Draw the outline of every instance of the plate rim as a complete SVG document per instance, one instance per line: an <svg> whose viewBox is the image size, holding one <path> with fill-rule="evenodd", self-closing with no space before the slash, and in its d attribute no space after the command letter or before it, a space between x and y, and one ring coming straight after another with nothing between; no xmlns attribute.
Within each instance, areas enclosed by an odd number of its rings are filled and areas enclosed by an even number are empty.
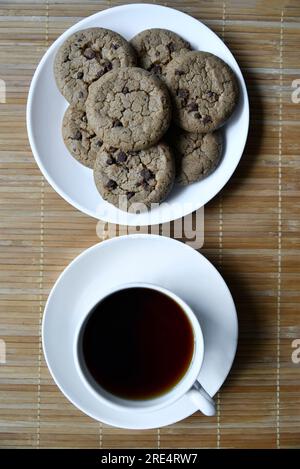
<svg viewBox="0 0 300 469"><path fill-rule="evenodd" d="M228 371L222 382L215 393L212 397L216 395L223 385L227 378L232 368L236 355L239 333L239 327L237 311L233 297L229 288L223 277L213 263L208 260L202 253L194 249L190 246L173 238L165 236L152 234L136 233L111 238L100 242L93 245L83 251L70 262L60 274L52 287L47 299L44 309L41 327L41 331L42 349L47 366L51 376L57 386L64 396L79 410L97 421L119 428L135 430L140 429L147 429L160 428L167 425L171 425L181 420L172 418L167 423L151 426L135 425L130 422L128 425L121 425L115 424L112 420L104 418L100 420L96 412L87 411L83 406L77 404L75 399L73 399L63 385L59 382L54 373L47 354L45 342L46 328L46 322L51 300L55 293L55 291L63 277L83 258L88 255L91 251L99 249L103 244L108 245L129 239L134 239L138 238L145 239L155 239L164 242L169 242L178 245L178 242L185 250L191 250L198 254L201 261L210 267L221 281L232 303L232 307L235 332L233 339L232 337L233 352ZM198 410L195 408L194 412L185 416L186 418Z"/></svg>
<svg viewBox="0 0 300 469"><path fill-rule="evenodd" d="M151 210L146 213L145 221L139 220L140 216L137 213L131 221L127 216L126 226L151 226L155 224L166 223L176 220L188 215L208 203L221 191L231 178L237 167L243 155L248 137L250 120L249 98L246 83L240 67L232 52L222 39L211 29L198 19L178 9L163 5L146 3L132 3L107 8L81 19L63 32L51 45L46 51L39 62L36 68L30 84L26 107L26 123L28 138L33 156L43 176L62 199L81 212L98 220L100 219L110 223L123 224L122 215L118 216L118 210L115 217L98 215L92 210L73 200L54 180L44 165L42 159L39 155L34 135L33 116L33 97L36 85L43 67L49 57L58 44L62 43L64 39L77 30L80 25L88 20L92 20L109 14L113 11L118 12L126 9L145 8L174 11L178 14L198 22L205 29L214 35L218 40L223 42L224 46L227 50L240 73L239 81L243 94L243 106L245 109L247 120L244 125L240 154L228 177L222 180L220 187L214 188L211 193L212 194L202 205L198 205L195 197L191 203L191 207L186 211L182 206L181 213L174 216L171 209L168 216L163 217L158 213L157 219L151 220Z"/></svg>

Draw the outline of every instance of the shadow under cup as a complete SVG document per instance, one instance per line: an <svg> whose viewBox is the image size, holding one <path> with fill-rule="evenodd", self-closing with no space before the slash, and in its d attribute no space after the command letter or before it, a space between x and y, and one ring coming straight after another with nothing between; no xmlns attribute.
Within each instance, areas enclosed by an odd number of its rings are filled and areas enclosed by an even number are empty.
<svg viewBox="0 0 300 469"><path fill-rule="evenodd" d="M178 399L192 387L199 374L203 358L203 339L199 322L190 308L178 297L166 289L149 284L132 284L116 289L99 301L86 316L79 330L75 347L76 360L81 376L90 390L109 404L130 408L160 407Z"/></svg>

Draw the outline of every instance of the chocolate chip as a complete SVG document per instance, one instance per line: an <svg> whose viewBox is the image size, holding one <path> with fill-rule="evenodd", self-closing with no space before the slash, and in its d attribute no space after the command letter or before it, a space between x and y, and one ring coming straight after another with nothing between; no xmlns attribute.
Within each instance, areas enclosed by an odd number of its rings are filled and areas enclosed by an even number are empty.
<svg viewBox="0 0 300 469"><path fill-rule="evenodd" d="M114 164L114 159L112 157L108 157L106 161L107 164L110 165Z"/></svg>
<svg viewBox="0 0 300 469"><path fill-rule="evenodd" d="M118 154L117 161L120 162L125 162L127 159L127 154L125 152L121 151Z"/></svg>
<svg viewBox="0 0 300 469"><path fill-rule="evenodd" d="M128 191L126 195L127 195L127 199L130 200L135 194L136 193L132 191Z"/></svg>
<svg viewBox="0 0 300 469"><path fill-rule="evenodd" d="M153 64L148 70L155 74L160 75L161 75L162 71L161 66L157 65L158 64Z"/></svg>
<svg viewBox="0 0 300 469"><path fill-rule="evenodd" d="M167 44L167 47L170 53L174 52L176 50L176 46L175 46L174 42L169 42L171 43Z"/></svg>
<svg viewBox="0 0 300 469"><path fill-rule="evenodd" d="M123 125L121 121L119 120L115 120L113 123L113 127L123 127Z"/></svg>
<svg viewBox="0 0 300 469"><path fill-rule="evenodd" d="M185 74L185 72L181 70L177 69L175 69L175 75L180 76Z"/></svg>
<svg viewBox="0 0 300 469"><path fill-rule="evenodd" d="M105 64L105 68L104 66L106 72L112 70L112 63L109 61L108 60Z"/></svg>
<svg viewBox="0 0 300 469"><path fill-rule="evenodd" d="M147 181L153 178L154 177L153 173L149 170L145 168L143 168L140 173L144 180L145 181Z"/></svg>
<svg viewBox="0 0 300 469"><path fill-rule="evenodd" d="M84 114L81 119L82 121L82 122L86 123L87 122L87 118L86 114Z"/></svg>
<svg viewBox="0 0 300 469"><path fill-rule="evenodd" d="M112 43L111 47L113 48L111 49L117 50L119 48L119 44L115 43Z"/></svg>
<svg viewBox="0 0 300 469"><path fill-rule="evenodd" d="M197 113L194 114L194 117L197 119L202 119L202 118L201 114L197 112Z"/></svg>
<svg viewBox="0 0 300 469"><path fill-rule="evenodd" d="M99 78L104 75L105 71L106 70L102 69L98 71L96 75L96 78Z"/></svg>
<svg viewBox="0 0 300 469"><path fill-rule="evenodd" d="M206 93L206 94L208 98L212 98L213 100L217 100L218 98L218 96L215 92L209 91L207 92Z"/></svg>
<svg viewBox="0 0 300 469"><path fill-rule="evenodd" d="M76 140L82 140L82 135L80 131L78 130L77 130L73 138Z"/></svg>
<svg viewBox="0 0 300 469"><path fill-rule="evenodd" d="M122 90L122 93L125 94L129 93L129 90L127 86L124 86Z"/></svg>
<svg viewBox="0 0 300 469"><path fill-rule="evenodd" d="M106 187L109 189L115 189L117 187L117 183L113 180L111 179L107 182Z"/></svg>
<svg viewBox="0 0 300 469"><path fill-rule="evenodd" d="M187 104L187 111L189 112L198 111L198 104L195 102L191 102Z"/></svg>
<svg viewBox="0 0 300 469"><path fill-rule="evenodd" d="M177 95L178 97L183 99L187 99L189 95L189 91L185 89L178 89L177 91Z"/></svg>
<svg viewBox="0 0 300 469"><path fill-rule="evenodd" d="M209 115L205 115L203 118L203 123L206 124L211 123L212 121L211 117Z"/></svg>
<svg viewBox="0 0 300 469"><path fill-rule="evenodd" d="M98 147L102 147L101 146L103 142L99 140L96 140L98 141L94 144Z"/></svg>
<svg viewBox="0 0 300 469"><path fill-rule="evenodd" d="M81 71L77 73L77 77L78 79L82 79L84 75L85 74Z"/></svg>
<svg viewBox="0 0 300 469"><path fill-rule="evenodd" d="M96 54L94 50L90 48L86 48L84 52L83 53L84 57L88 59L89 60L93 59L94 57L95 59Z"/></svg>

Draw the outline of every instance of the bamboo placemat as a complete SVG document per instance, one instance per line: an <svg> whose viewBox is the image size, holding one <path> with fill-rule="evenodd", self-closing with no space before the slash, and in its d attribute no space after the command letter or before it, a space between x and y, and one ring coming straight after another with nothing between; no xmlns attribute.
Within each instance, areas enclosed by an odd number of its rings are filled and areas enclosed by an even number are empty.
<svg viewBox="0 0 300 469"><path fill-rule="evenodd" d="M177 424L159 430L141 431L127 431L100 424L87 417L70 404L56 387L47 370L41 350L40 327L45 300L57 276L75 256L98 241L95 221L77 211L61 199L44 180L33 159L26 134L25 111L28 88L35 68L49 45L67 28L83 17L114 5L128 2L81 0L14 0L6 3L0 0L0 78L6 82L6 103L0 103L0 338L6 344L6 364L0 364L0 447L43 447L102 448L143 447L147 448L218 447L223 448L300 447L300 365L292 362L292 340L300 337L300 295L299 290L300 268L300 185L300 104L292 102L292 81L300 78L299 60L300 40L300 5L298 0L200 1L196 0L165 2L200 19L222 37L235 55L245 74L251 101L251 128L246 150L238 169L223 191L205 207L205 242L202 252L218 267L231 288L238 308L240 335L237 357L231 373L217 398L217 417L206 418L198 413Z"/></svg>

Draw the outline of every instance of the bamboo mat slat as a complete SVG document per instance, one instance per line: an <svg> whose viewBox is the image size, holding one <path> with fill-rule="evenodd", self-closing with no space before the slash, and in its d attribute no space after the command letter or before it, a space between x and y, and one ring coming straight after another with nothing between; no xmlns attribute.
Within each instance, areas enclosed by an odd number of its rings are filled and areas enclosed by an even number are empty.
<svg viewBox="0 0 300 469"><path fill-rule="evenodd" d="M197 413L183 421L162 429L137 432L113 428L98 423L83 414L65 399L49 375L41 352L40 327L44 305L53 283L67 264L83 250L99 241L96 232L96 222L72 208L56 194L43 178L32 157L26 133L25 108L30 80L41 57L53 41L70 26L82 18L106 8L128 2L92 0L25 0L0 1L0 79L5 80L7 88L6 103L0 103L0 338L6 341L7 363L0 365L0 447L7 448L128 448L186 448L190 447L229 448L300 448L300 364L292 364L292 340L300 337L300 221L300 105L291 101L292 81L300 78L299 54L300 46L300 5L298 0L237 0L215 1L195 0L162 2L197 17L215 31L232 50L243 70L249 91L251 110L251 126L246 151L237 170L222 192L205 207L205 242L201 251L218 267L231 289L238 308L240 335L237 356L232 370L225 384L216 397L218 414L213 418L207 418Z"/></svg>

